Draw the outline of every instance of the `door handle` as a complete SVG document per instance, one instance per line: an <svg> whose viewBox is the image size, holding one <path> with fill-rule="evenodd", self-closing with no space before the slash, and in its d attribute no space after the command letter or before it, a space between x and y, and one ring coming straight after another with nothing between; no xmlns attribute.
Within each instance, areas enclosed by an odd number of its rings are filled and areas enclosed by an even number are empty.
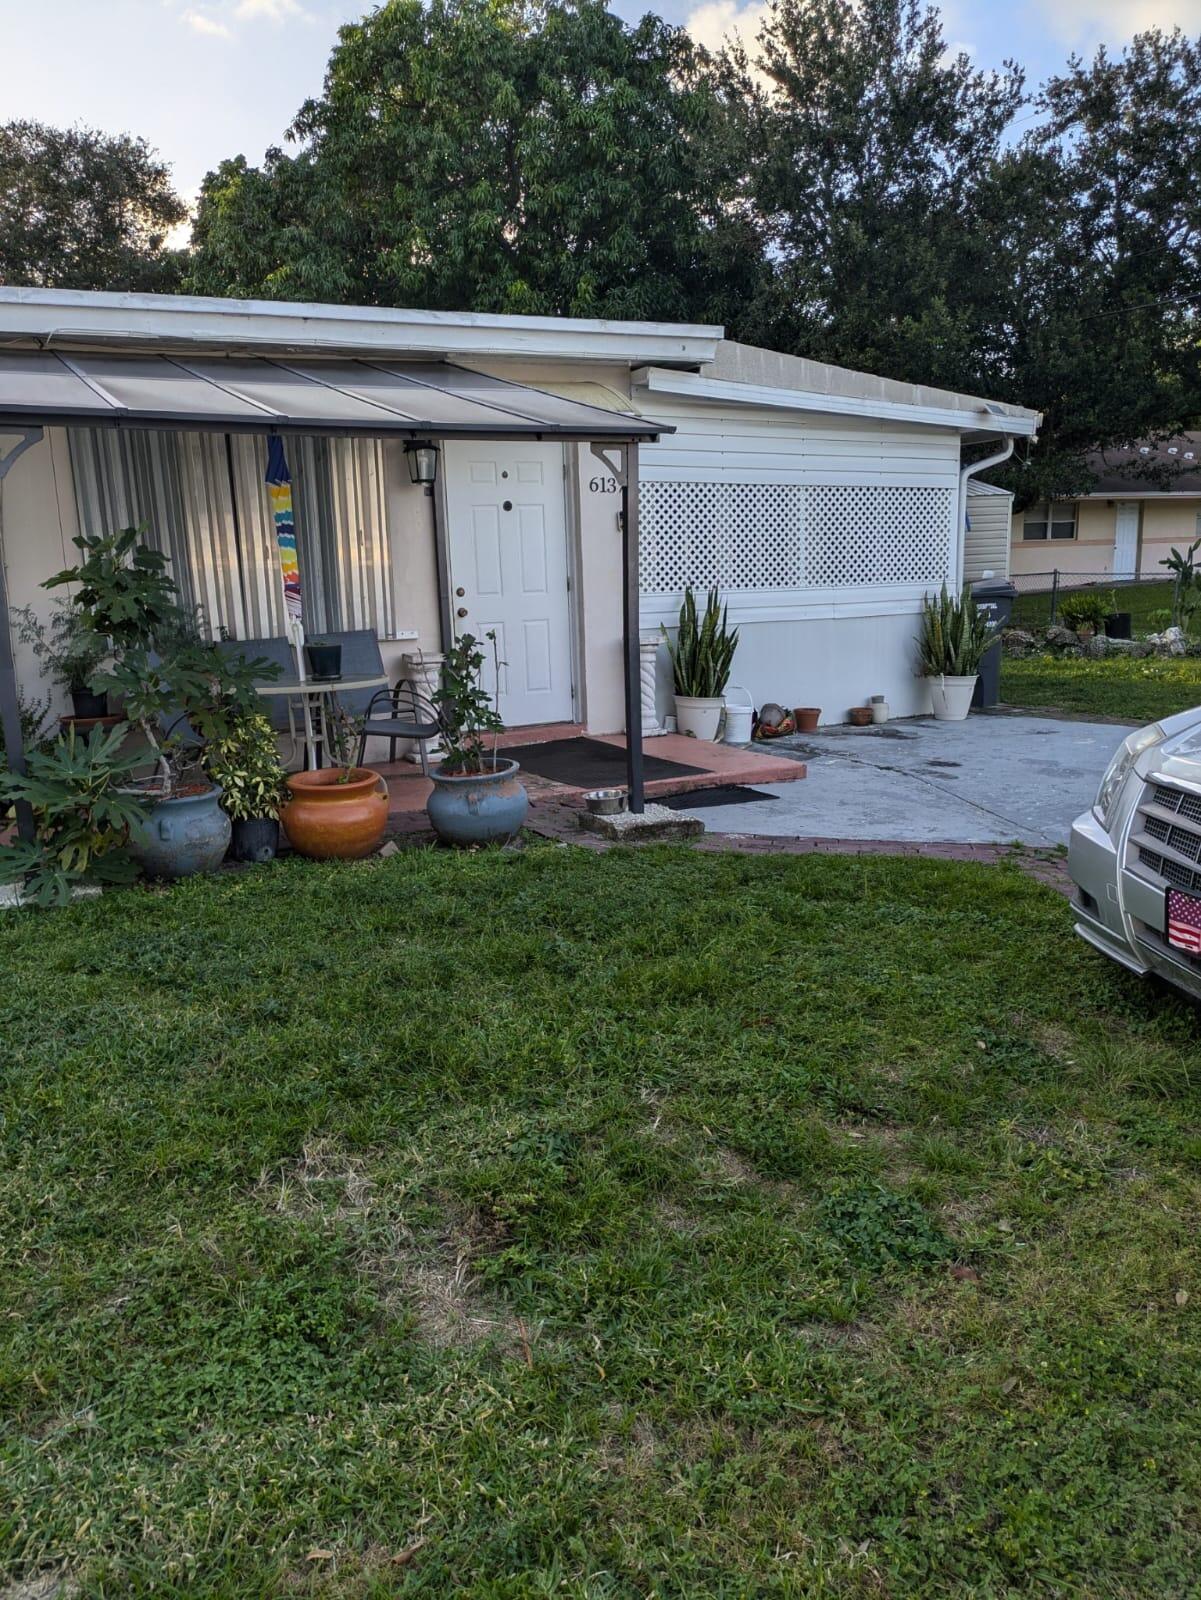
<svg viewBox="0 0 1201 1600"><path fill-rule="evenodd" d="M455 592L457 597L462 598L465 596L466 590L462 587L458 587Z"/></svg>
<svg viewBox="0 0 1201 1600"><path fill-rule="evenodd" d="M458 607L456 614L459 618L466 618L469 613L467 607Z"/></svg>

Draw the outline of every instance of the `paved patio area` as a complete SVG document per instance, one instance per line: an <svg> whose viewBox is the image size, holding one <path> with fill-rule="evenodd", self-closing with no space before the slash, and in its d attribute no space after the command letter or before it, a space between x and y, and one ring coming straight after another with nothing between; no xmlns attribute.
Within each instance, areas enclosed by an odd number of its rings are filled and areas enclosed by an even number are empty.
<svg viewBox="0 0 1201 1600"><path fill-rule="evenodd" d="M802 785L755 784L773 795L770 801L696 810L713 832L783 839L1001 844L1016 842L1038 847L1065 845L1073 818L1092 804L1099 781L1125 730L1113 725L1031 716L981 714L957 724L919 718L866 729L836 727L774 743L772 751L806 762L809 779Z"/></svg>
<svg viewBox="0 0 1201 1600"><path fill-rule="evenodd" d="M645 754L701 769L695 776L650 780L645 785L646 796L683 793L720 784L772 785L784 792L807 774L804 756L796 750L785 753L710 743L670 733L644 741ZM432 784L409 762L388 763L370 760L369 764L384 775L389 785L391 819L403 826L407 818L424 823L424 809ZM577 801L585 791L582 787L555 782L525 771L521 777L534 805ZM549 724L539 728L515 729L501 736L500 746L536 743L582 735L582 729L573 725ZM623 735L591 736L608 745L624 750Z"/></svg>

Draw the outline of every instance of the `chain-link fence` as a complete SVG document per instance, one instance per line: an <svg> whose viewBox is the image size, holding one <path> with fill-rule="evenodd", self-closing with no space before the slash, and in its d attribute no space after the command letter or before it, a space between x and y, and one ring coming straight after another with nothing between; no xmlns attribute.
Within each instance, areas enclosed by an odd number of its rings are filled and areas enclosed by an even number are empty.
<svg viewBox="0 0 1201 1600"><path fill-rule="evenodd" d="M1172 575L1117 578L1111 573L1053 570L1049 572L1014 574L1011 579L1018 592L1009 626L1034 630L1050 626L1057 621L1060 604L1065 596L1085 590L1114 596L1114 612L1130 612L1134 634L1156 631L1170 624L1173 618L1176 584Z"/></svg>

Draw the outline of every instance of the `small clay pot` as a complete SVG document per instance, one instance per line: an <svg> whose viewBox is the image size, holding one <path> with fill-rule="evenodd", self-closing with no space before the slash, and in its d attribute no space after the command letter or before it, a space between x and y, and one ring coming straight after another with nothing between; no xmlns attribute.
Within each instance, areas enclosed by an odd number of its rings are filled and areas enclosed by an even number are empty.
<svg viewBox="0 0 1201 1600"><path fill-rule="evenodd" d="M849 709L848 719L851 725L861 727L870 725L872 720L871 706L856 706Z"/></svg>
<svg viewBox="0 0 1201 1600"><path fill-rule="evenodd" d="M797 732L813 732L817 730L821 713L821 708L807 707L797 707L792 710Z"/></svg>

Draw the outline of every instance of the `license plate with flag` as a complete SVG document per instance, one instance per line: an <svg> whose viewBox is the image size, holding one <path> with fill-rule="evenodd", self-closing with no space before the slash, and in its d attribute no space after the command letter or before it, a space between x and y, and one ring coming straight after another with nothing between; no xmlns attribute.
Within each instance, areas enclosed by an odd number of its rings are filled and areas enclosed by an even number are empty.
<svg viewBox="0 0 1201 1600"><path fill-rule="evenodd" d="M1167 892L1166 926L1169 945L1194 956L1201 955L1201 899L1170 887Z"/></svg>

